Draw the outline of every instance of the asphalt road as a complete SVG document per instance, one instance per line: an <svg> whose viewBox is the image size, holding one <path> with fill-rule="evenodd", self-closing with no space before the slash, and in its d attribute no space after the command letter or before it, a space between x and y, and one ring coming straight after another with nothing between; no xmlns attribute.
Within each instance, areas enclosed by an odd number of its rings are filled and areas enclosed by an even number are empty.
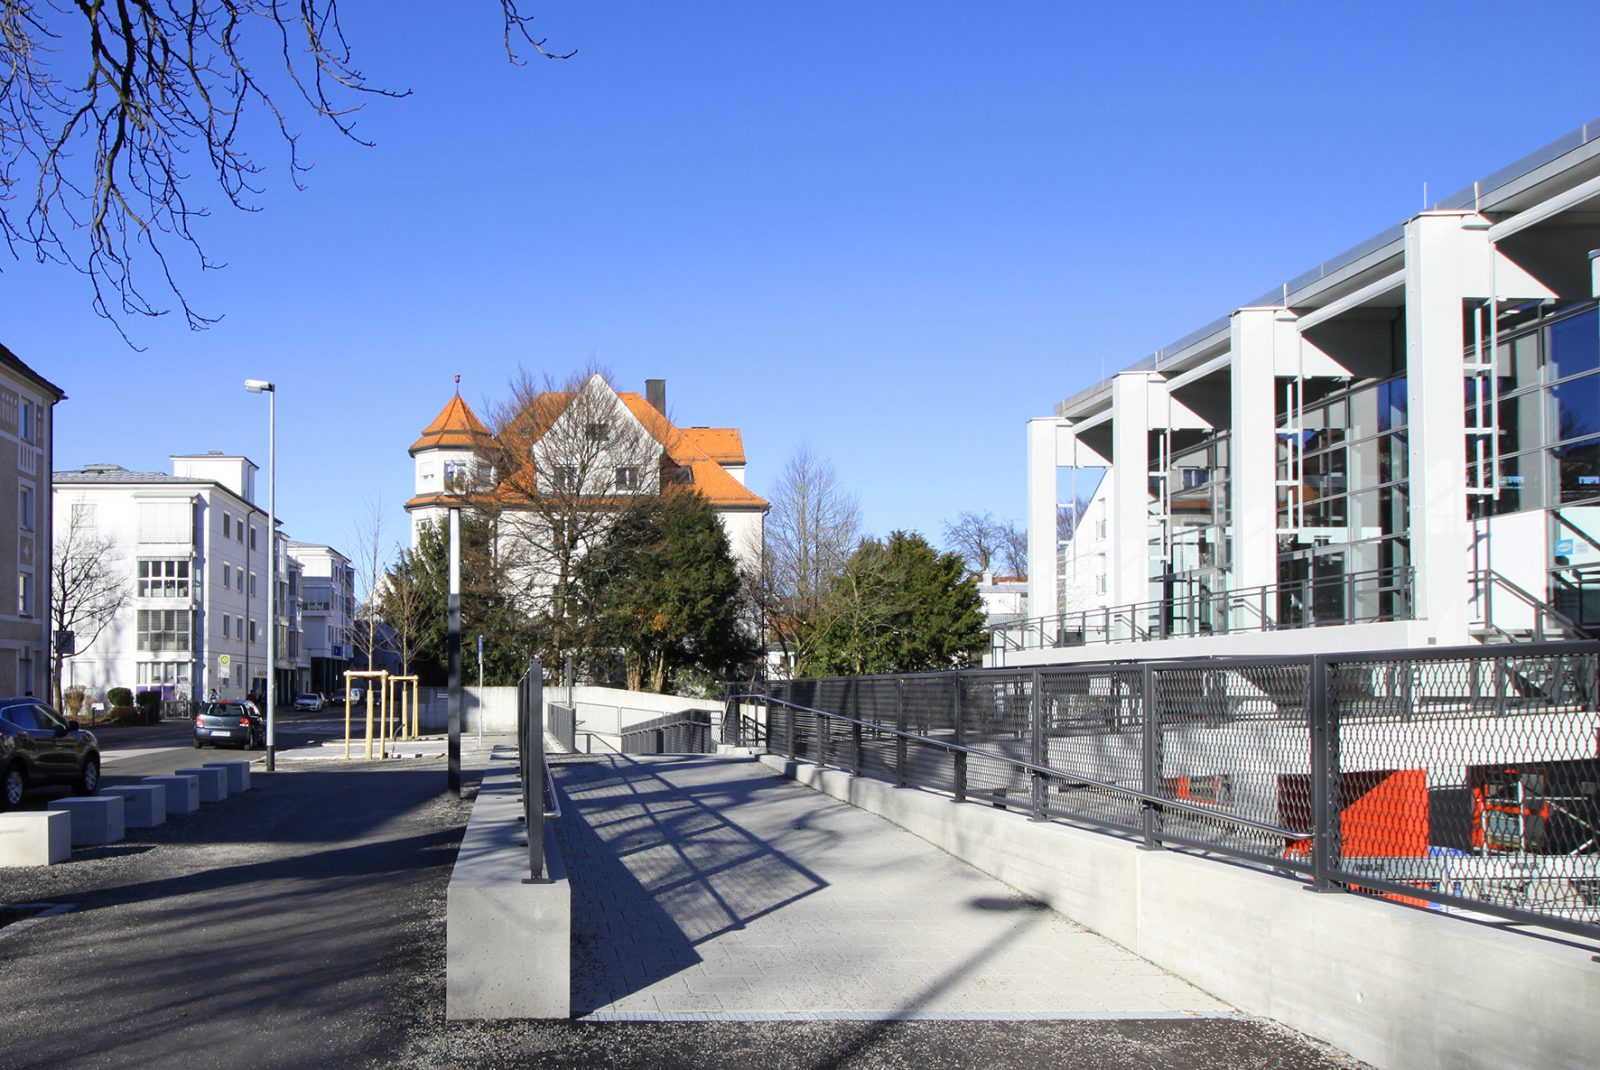
<svg viewBox="0 0 1600 1070"><path fill-rule="evenodd" d="M416 759L366 763L285 761L270 777L256 768L254 790L103 848L82 849L58 866L0 871L0 904L56 904L66 912L0 928L0 1068L117 1067L610 1067L779 1070L828 1067L1159 1068L1346 1069L1360 1064L1269 1023L1248 1019L1054 1021L782 1022L554 1022L446 1023L443 1012L444 894L469 804L446 797L443 761ZM108 780L170 771L197 758L183 724L104 732ZM287 731L316 736L328 730L315 715Z"/></svg>

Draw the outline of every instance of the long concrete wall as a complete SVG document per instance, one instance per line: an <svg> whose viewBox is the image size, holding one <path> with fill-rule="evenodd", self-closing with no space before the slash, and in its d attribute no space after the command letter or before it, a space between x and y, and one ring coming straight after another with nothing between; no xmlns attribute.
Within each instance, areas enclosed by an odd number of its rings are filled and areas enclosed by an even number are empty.
<svg viewBox="0 0 1600 1070"><path fill-rule="evenodd" d="M1349 894L1317 895L1300 882L1175 852L1145 851L1128 841L976 805L768 755L760 760L797 782L878 814L1248 1013L1266 1016L1332 1044L1384 1070L1500 1070L1513 1065L1546 1070L1591 1070L1600 1047L1600 965L1591 960L1597 948L1564 937L1542 938Z"/></svg>
<svg viewBox="0 0 1600 1070"><path fill-rule="evenodd" d="M577 686L572 689L572 700L576 708L580 734L586 732L613 737L629 726L667 714L690 709L721 710L721 704L717 701L593 686ZM480 721L486 733L507 733L516 731L516 687L464 687L463 691L462 732L476 734ZM420 724L424 732L444 732L448 726L448 692L441 688L428 688L421 691ZM566 704L567 688L547 685L544 690L545 701Z"/></svg>

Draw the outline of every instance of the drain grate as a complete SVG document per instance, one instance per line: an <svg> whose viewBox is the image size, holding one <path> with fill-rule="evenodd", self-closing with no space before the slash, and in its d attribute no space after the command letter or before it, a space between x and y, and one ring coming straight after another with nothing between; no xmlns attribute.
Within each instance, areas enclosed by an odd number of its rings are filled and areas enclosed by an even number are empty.
<svg viewBox="0 0 1600 1070"><path fill-rule="evenodd" d="M0 936L9 935L26 928L32 923L73 910L73 904L31 903L0 904Z"/></svg>

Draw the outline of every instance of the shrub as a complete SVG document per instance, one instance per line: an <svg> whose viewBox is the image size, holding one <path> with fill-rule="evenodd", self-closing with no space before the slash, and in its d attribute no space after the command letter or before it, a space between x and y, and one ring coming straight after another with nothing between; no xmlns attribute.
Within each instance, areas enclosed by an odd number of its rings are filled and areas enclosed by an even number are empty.
<svg viewBox="0 0 1600 1070"><path fill-rule="evenodd" d="M160 691L149 690L139 693L137 697L137 705L140 712L140 719L143 723L150 724L157 723L161 718L163 700Z"/></svg>
<svg viewBox="0 0 1600 1070"><path fill-rule="evenodd" d="M87 689L81 685L71 685L63 691L63 702L69 719L75 719L83 709L87 698Z"/></svg>
<svg viewBox="0 0 1600 1070"><path fill-rule="evenodd" d="M131 707L134 703L133 691L125 687L112 687L107 693L108 702L113 708L120 707Z"/></svg>

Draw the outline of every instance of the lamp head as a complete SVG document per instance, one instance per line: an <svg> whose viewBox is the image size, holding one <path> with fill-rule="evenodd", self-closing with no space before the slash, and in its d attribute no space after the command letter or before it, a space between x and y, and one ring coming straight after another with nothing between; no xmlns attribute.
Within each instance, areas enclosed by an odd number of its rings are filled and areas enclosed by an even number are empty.
<svg viewBox="0 0 1600 1070"><path fill-rule="evenodd" d="M253 393L274 392L275 388L273 383L269 381L256 379L248 379L244 381L244 386L247 391Z"/></svg>

